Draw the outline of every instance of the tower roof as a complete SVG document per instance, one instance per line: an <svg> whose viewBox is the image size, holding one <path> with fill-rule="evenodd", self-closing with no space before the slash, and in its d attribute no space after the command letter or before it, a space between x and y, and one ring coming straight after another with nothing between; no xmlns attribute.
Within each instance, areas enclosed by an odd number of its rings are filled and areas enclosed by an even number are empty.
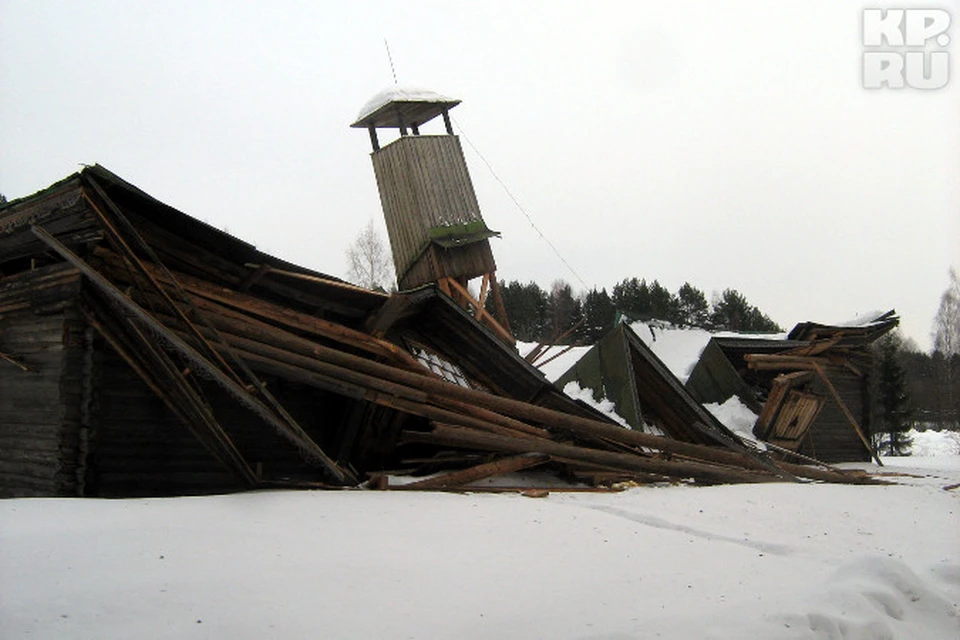
<svg viewBox="0 0 960 640"><path fill-rule="evenodd" d="M367 128L371 126L378 128L418 127L460 103L460 100L447 97L429 90L414 87L392 86L378 93L366 103L359 113L357 121L350 126L357 128Z"/></svg>

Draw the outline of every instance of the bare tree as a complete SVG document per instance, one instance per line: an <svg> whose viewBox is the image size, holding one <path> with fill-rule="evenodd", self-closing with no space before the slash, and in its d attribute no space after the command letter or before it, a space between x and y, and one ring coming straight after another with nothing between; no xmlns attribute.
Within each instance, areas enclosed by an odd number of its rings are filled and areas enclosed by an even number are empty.
<svg viewBox="0 0 960 640"><path fill-rule="evenodd" d="M934 320L934 349L942 353L948 358L960 352L960 282L955 271L952 267L949 272L950 282L947 289L942 295L939 308Z"/></svg>
<svg viewBox="0 0 960 640"><path fill-rule="evenodd" d="M375 228L372 220L370 220L347 251L348 269L348 277L353 283L366 288L387 290L393 287L393 278L390 255L380 235Z"/></svg>
<svg viewBox="0 0 960 640"><path fill-rule="evenodd" d="M942 296L939 308L934 320L934 358L941 370L938 376L938 390L941 424L945 423L951 428L960 428L960 400L954 388L955 376L955 369L960 368L960 284L955 270L951 268L949 273L950 283Z"/></svg>

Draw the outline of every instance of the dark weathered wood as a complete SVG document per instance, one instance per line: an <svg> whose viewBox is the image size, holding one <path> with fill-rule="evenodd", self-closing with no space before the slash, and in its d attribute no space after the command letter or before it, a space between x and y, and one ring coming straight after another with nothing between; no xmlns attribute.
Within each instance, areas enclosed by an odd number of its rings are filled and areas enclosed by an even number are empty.
<svg viewBox="0 0 960 640"><path fill-rule="evenodd" d="M340 368L329 369L317 362L299 361L304 367L294 365L271 356L265 356L237 347L237 353L250 362L252 366L319 388L364 400L425 418L444 421L478 430L526 438L535 438L536 436L476 417L470 413L462 413L431 404L429 397L421 391ZM265 351L261 344L256 351Z"/></svg>
<svg viewBox="0 0 960 640"><path fill-rule="evenodd" d="M545 360L539 362L537 366L541 367L564 355L573 349L575 345L571 344L566 346Z"/></svg>
<svg viewBox="0 0 960 640"><path fill-rule="evenodd" d="M113 222L97 205L84 188L81 193L98 216L112 243L120 252L123 259L129 264L133 264L152 286L153 290L161 296L169 309L176 315L180 323L192 334L204 357L212 359L219 369L238 386L245 387L244 381L227 362L228 357L244 375L246 380L270 408L275 412L279 421L285 422L295 435L305 436L304 430L251 370L228 350L223 355L209 343L205 336L191 320L181 307L162 286L132 250L123 234L113 226ZM223 340L216 330L194 306L175 277L118 207L92 176L85 175L84 179L107 205L114 219L153 262L153 270L159 270L171 285L177 297L186 303L193 315L205 325L217 343L223 344Z"/></svg>
<svg viewBox="0 0 960 640"><path fill-rule="evenodd" d="M100 220L102 226L107 232L107 237L126 263L142 275L159 295L163 297L165 303L178 318L179 322L193 334L202 348L205 356L212 359L224 373L240 384L240 379L220 354L213 349L186 314L159 283L142 261L137 256L122 233L114 226L113 219L128 233L154 262L155 266L171 280L175 289L180 289L178 284L153 251L127 219L119 208L107 195L93 177L87 176L86 180L111 211L113 218L108 217L85 189L81 189L81 193Z"/></svg>
<svg viewBox="0 0 960 640"><path fill-rule="evenodd" d="M551 493L618 493L624 491L624 488L615 487L593 486L546 486L542 487L522 486L502 486L492 485L490 486L461 486L433 490L442 492L463 494L480 493L495 493L500 494L515 493L532 498L545 498ZM400 487L391 486L392 490Z"/></svg>
<svg viewBox="0 0 960 640"><path fill-rule="evenodd" d="M257 265L252 263L248 263L244 265L249 268L256 268L258 271L262 269L266 275L275 275L290 279L323 284L324 286L345 291L361 293L367 296L381 296L386 299L390 294L374 291L345 282L315 275L282 269L268 265Z"/></svg>
<svg viewBox="0 0 960 640"><path fill-rule="evenodd" d="M396 384L358 371L353 367L344 367L328 362L323 356L332 352L308 340L254 320L219 316L212 316L211 321L218 325L229 344L250 353L327 376L326 389L333 391L338 381L354 384L359 389L373 390L404 398L420 403L431 402L439 407L460 413L501 427L539 437L548 437L547 431L495 412L475 403L469 403L449 397L445 394L435 394L428 397L421 391L407 383ZM264 364L263 358L256 360L260 365Z"/></svg>
<svg viewBox="0 0 960 640"><path fill-rule="evenodd" d="M842 411L848 420L860 439L871 454L878 466L884 466L878 455L866 437L857 421L848 408L828 376L823 369L818 363L814 363L813 368L824 383L831 393L835 401Z"/></svg>
<svg viewBox="0 0 960 640"><path fill-rule="evenodd" d="M12 354L0 353L0 360L8 363L16 367L25 372L31 371L30 368L24 365L16 359L14 357Z"/></svg>
<svg viewBox="0 0 960 640"><path fill-rule="evenodd" d="M269 265L262 264L258 265L247 264L246 266L254 270L238 284L238 290L244 292L248 291L250 287L257 283L262 277L266 275L270 268Z"/></svg>
<svg viewBox="0 0 960 640"><path fill-rule="evenodd" d="M339 481L345 483L356 481L352 474L341 468L303 431L288 423L277 419L270 410L188 344L131 301L111 283L58 241L38 227L33 227L34 233L49 246L80 271L105 294L160 335L194 365L202 369L242 404L273 426L283 435L319 462Z"/></svg>
<svg viewBox="0 0 960 640"><path fill-rule="evenodd" d="M184 379L173 363L161 350L157 349L140 333L131 329L126 335L126 339L121 337L119 333L107 328L92 311L87 311L88 322L93 326L137 375L223 466L231 471L240 481L251 485L256 483L256 475L229 436L217 422L208 407ZM129 345L126 340L132 340Z"/></svg>
<svg viewBox="0 0 960 640"><path fill-rule="evenodd" d="M260 352L270 354L262 357L261 363L282 359L295 363L306 370L324 371L327 385L333 385L340 381L351 379L362 385L370 380L354 375L360 373L381 381L394 381L402 387L381 387L388 393L402 393L407 397L411 391L402 388L428 392L429 396L413 398L415 402L432 402L438 397L444 402L459 401L499 413L504 416L545 425L549 429L558 429L590 438L602 438L636 447L645 447L685 456L694 459L754 469L764 469L770 467L743 454L703 445L693 444L622 428L510 399L463 387L438 379L415 374L303 340L297 344L296 336L292 336L293 340L286 345L296 349L296 354L287 354L261 344L256 347ZM806 466L777 463L787 473L800 477L842 483L846 478L841 472L825 473L809 470ZM228 341L237 346L254 346L228 334ZM327 368L321 363L331 364L341 368Z"/></svg>
<svg viewBox="0 0 960 640"><path fill-rule="evenodd" d="M217 314L242 313L241 317L252 315L290 329L338 342L399 363L412 370L421 372L425 375L432 375L407 353L392 343L340 324L275 304L259 298L223 287L219 287L201 279L181 273L173 273L187 292L193 295L193 304L203 310ZM118 256L99 248L95 253L99 258L115 264ZM168 282L162 275L156 274L161 282Z"/></svg>

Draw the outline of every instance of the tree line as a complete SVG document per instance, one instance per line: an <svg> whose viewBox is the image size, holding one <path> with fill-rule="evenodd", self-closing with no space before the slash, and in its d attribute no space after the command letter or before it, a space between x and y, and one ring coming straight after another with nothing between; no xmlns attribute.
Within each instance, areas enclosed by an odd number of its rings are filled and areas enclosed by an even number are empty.
<svg viewBox="0 0 960 640"><path fill-rule="evenodd" d="M621 312L632 320L664 320L679 326L746 332L782 332L782 328L736 290L728 288L708 301L703 291L686 282L673 294L656 280L628 278L617 283L610 292L596 288L577 294L567 282L557 279L547 292L534 282L500 282L501 292L514 335L521 341L582 345L595 344L612 328ZM943 294L933 327L933 347L928 354L920 350L915 342L894 331L874 344L874 370L871 378L874 420L875 443L882 452L895 455L908 452L910 442L906 434L911 428L960 429L960 283L952 269L948 288Z"/></svg>
<svg viewBox="0 0 960 640"><path fill-rule="evenodd" d="M929 353L922 352L913 341L893 331L875 344L875 378L877 387L875 412L880 418L874 443L884 452L895 455L907 452L911 442L906 434L911 428L960 429L960 282L955 271L951 269L949 273L950 281L942 296L933 325L933 347Z"/></svg>
<svg viewBox="0 0 960 640"><path fill-rule="evenodd" d="M520 341L583 345L594 344L613 328L619 314L624 314L632 320L662 320L680 326L748 332L779 332L784 330L755 306L750 304L744 295L729 287L709 301L703 291L686 282L674 294L656 280L648 283L645 279L630 277L617 282L609 293L603 288L576 293L568 282L556 279L547 292L534 282L523 284L518 281L500 282L501 293L514 336Z"/></svg>

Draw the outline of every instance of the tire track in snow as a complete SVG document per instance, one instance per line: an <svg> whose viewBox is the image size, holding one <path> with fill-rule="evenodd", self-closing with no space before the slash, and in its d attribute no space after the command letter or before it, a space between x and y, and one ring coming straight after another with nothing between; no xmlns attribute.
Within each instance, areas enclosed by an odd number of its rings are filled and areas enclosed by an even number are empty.
<svg viewBox="0 0 960 640"><path fill-rule="evenodd" d="M680 532L711 541L723 541L779 556L789 556L794 554L795 550L787 545L738 538L722 535L669 521L652 515L637 513L606 505L594 504L581 504L580 506L599 511L637 523L655 528Z"/></svg>

